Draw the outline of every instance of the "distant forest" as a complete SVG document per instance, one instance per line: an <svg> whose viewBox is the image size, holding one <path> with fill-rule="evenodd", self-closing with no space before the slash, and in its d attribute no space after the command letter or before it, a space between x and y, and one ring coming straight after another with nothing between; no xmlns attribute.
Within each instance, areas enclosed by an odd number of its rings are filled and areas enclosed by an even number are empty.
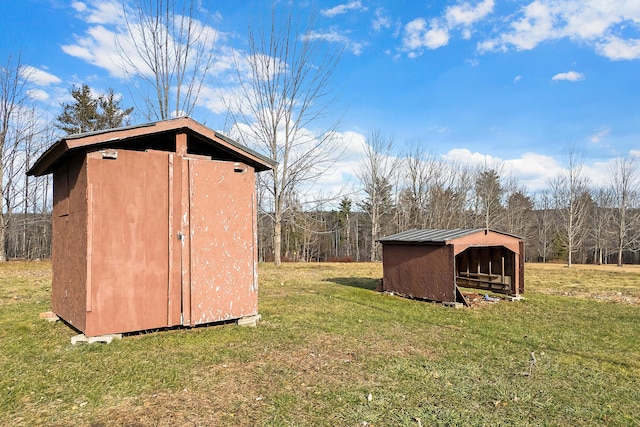
<svg viewBox="0 0 640 427"><path fill-rule="evenodd" d="M640 206L638 162L636 156L612 160L610 181L600 183L591 182L584 175L572 151L562 173L549 181L545 189L532 194L500 166L475 168L440 160L419 150L400 158L385 154L374 141L369 141L357 172L361 187L349 194L321 198L312 194L287 193L282 204L281 261L380 261L382 253L377 238L411 229L487 228L521 237L526 241L526 261L607 264L640 264ZM47 132L21 139L20 145L4 152L5 178L3 184L4 210L1 229L6 259L45 259L51 256L51 220L53 185L51 175L40 177L25 176L25 171L44 150ZM275 257L274 218L268 185L258 178L258 255L260 261L273 261Z"/></svg>

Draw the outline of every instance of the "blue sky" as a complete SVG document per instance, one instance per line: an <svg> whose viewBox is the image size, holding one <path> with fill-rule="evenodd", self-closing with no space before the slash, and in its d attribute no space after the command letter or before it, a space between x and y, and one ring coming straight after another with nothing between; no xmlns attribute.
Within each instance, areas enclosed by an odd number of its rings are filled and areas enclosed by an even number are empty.
<svg viewBox="0 0 640 427"><path fill-rule="evenodd" d="M367 133L376 130L395 140L398 156L405 148L416 144L443 157L474 163L502 163L532 191L543 188L549 177L561 170L563 153L570 143L584 150L587 173L596 181L606 179L606 164L617 155L640 155L640 0L471 0L467 1L338 0L295 3L300 15L316 12L315 36L345 50L333 79L339 98L336 111L342 118L340 132L348 149L326 184L335 186L357 167L358 156ZM112 37L121 21L118 1L24 0L2 3L0 49L3 58L21 51L23 64L32 68L31 95L40 107L55 115L61 102L69 101L69 88L74 84L87 84L99 92L112 87L123 96L123 106L131 105L126 80L118 73ZM217 32L221 53L218 81L224 81L225 52L245 49L247 21L257 13L267 11L268 2L202 1L214 18L211 29ZM219 104L204 96L203 101L211 101L197 110L193 118L221 131L225 122Z"/></svg>

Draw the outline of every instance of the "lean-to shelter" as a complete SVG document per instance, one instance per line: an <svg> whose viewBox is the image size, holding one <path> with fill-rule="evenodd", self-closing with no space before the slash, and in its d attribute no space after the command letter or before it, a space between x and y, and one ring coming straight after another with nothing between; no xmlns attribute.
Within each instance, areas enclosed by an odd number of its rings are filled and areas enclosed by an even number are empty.
<svg viewBox="0 0 640 427"><path fill-rule="evenodd" d="M442 302L465 302L457 287L474 288L517 296L524 292L524 241L519 237L493 230L481 229L425 230L410 230L381 238L383 257L383 290L417 298Z"/></svg>

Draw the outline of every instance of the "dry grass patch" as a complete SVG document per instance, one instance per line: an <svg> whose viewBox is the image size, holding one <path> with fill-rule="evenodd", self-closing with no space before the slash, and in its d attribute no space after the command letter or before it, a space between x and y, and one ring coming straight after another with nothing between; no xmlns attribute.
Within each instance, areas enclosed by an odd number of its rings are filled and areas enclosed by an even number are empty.
<svg viewBox="0 0 640 427"><path fill-rule="evenodd" d="M0 263L0 308L11 304L42 301L48 301L50 297L48 293L50 291L51 275L51 263L48 261L35 262L13 261Z"/></svg>
<svg viewBox="0 0 640 427"><path fill-rule="evenodd" d="M553 295L558 295L634 304L640 304L640 265L618 267L614 265L574 265L570 268L559 264L532 264L525 265L525 284L527 292L538 292Z"/></svg>

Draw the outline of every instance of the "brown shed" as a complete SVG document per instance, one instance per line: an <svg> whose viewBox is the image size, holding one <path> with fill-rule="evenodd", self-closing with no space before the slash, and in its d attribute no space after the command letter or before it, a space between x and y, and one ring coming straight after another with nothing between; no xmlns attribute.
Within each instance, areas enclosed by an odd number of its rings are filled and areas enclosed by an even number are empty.
<svg viewBox="0 0 640 427"><path fill-rule="evenodd" d="M516 296L524 292L524 243L522 238L492 230L480 229L456 229L454 230L410 230L379 239L383 249L383 289L411 297L443 302L465 302L457 287L476 288Z"/></svg>
<svg viewBox="0 0 640 427"><path fill-rule="evenodd" d="M178 118L149 124L69 136L54 143L27 172L31 175L54 174L52 266L52 311L88 337L184 325L191 326L257 315L257 270L255 173L270 169L274 162L189 118Z"/></svg>

